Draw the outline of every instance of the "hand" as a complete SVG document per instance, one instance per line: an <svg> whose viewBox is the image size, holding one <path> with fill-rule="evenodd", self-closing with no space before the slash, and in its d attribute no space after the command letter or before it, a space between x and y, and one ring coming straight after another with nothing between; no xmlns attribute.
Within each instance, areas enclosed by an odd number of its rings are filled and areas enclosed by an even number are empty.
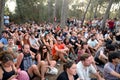
<svg viewBox="0 0 120 80"><path fill-rule="evenodd" d="M16 79L17 75L12 75L8 80Z"/></svg>
<svg viewBox="0 0 120 80"><path fill-rule="evenodd" d="M80 78L75 79L78 80L80 80Z"/></svg>

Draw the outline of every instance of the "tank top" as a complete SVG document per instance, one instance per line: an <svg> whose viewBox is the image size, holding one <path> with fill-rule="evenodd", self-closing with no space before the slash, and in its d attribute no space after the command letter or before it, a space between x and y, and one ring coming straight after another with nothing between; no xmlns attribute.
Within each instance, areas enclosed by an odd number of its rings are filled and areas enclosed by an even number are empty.
<svg viewBox="0 0 120 80"><path fill-rule="evenodd" d="M4 73L3 72L3 76L2 80L8 80L11 76L15 75L15 71L14 71L12 66L12 71L9 72L5 71L5 70L1 64L0 66L2 69Z"/></svg>
<svg viewBox="0 0 120 80"><path fill-rule="evenodd" d="M22 54L24 55L22 61L21 65L20 66L21 70L23 70L27 71L29 67L31 67L33 64L32 58L30 53L28 54Z"/></svg>

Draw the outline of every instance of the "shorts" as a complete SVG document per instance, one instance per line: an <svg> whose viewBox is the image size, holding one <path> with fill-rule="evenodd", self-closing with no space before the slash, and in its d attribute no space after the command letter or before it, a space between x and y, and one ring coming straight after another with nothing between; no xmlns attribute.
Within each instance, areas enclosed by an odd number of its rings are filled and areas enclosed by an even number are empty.
<svg viewBox="0 0 120 80"><path fill-rule="evenodd" d="M56 61L59 59L59 56L55 55L54 56L53 54L52 59Z"/></svg>

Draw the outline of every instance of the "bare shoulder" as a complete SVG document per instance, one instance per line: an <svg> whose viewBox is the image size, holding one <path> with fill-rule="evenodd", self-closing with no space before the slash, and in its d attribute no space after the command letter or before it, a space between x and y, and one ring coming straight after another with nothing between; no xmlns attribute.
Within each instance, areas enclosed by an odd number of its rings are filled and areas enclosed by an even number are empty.
<svg viewBox="0 0 120 80"><path fill-rule="evenodd" d="M2 79L3 75L3 71L1 67L0 68L0 79Z"/></svg>

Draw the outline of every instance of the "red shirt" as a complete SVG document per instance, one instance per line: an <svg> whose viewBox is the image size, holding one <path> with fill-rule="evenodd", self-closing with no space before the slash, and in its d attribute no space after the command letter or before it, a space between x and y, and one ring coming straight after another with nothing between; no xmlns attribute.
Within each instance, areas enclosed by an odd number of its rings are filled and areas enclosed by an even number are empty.
<svg viewBox="0 0 120 80"><path fill-rule="evenodd" d="M57 46L58 49L64 49L65 45L66 44L54 44L53 48L52 49L52 55L56 55L56 52L55 47Z"/></svg>
<svg viewBox="0 0 120 80"><path fill-rule="evenodd" d="M108 23L108 25L110 29L114 27L114 21L110 20Z"/></svg>

